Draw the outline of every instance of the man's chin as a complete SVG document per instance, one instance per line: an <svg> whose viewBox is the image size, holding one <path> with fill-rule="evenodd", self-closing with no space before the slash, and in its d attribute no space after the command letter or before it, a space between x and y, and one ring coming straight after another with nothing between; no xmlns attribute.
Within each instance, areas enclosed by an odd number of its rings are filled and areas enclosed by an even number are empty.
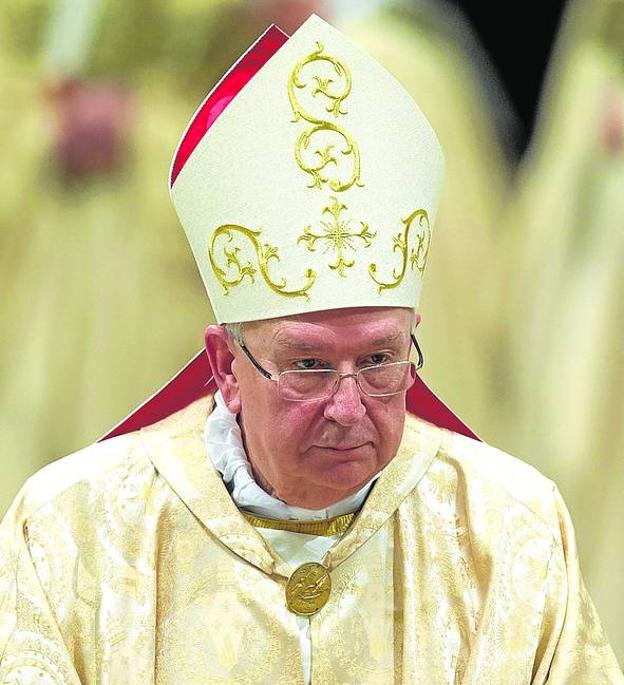
<svg viewBox="0 0 624 685"><path fill-rule="evenodd" d="M314 474L315 484L319 487L325 486L330 494L334 494L334 503L356 492L369 480L373 477L374 473L370 460L355 457L350 459L337 459L331 463L319 464Z"/></svg>
<svg viewBox="0 0 624 685"><path fill-rule="evenodd" d="M297 497L291 499L281 498L287 503L293 506L314 510L324 509L337 503L356 493L375 476L376 471L371 471L370 465L366 468L356 461L344 461L333 465L330 469L316 470L312 477L314 487L309 489L304 502Z"/></svg>

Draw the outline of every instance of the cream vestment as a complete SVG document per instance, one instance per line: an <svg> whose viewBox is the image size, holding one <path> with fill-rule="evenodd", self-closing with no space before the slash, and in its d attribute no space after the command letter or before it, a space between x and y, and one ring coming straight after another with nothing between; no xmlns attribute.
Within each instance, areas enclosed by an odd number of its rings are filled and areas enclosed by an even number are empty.
<svg viewBox="0 0 624 685"><path fill-rule="evenodd" d="M263 683L304 685L297 617L286 609L284 586L293 569L242 515L206 455L203 432L211 404L203 399L149 428L102 442L46 467L27 483L0 528L0 683L84 685ZM396 457L383 471L349 530L322 557L331 574L332 590L327 604L311 620L311 682L320 684L527 685L612 685L624 682L581 578L570 520L556 487L531 467L491 447L439 428L408 415L402 442Z"/></svg>

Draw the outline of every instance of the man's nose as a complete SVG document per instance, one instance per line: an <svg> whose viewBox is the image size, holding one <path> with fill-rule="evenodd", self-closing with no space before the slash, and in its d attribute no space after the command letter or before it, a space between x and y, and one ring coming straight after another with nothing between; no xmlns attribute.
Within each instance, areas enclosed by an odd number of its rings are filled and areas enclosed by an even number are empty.
<svg viewBox="0 0 624 685"><path fill-rule="evenodd" d="M340 378L337 390L327 402L325 406L324 414L325 418L346 426L355 424L361 420L366 412L366 408L362 402L360 392L355 377L350 376Z"/></svg>

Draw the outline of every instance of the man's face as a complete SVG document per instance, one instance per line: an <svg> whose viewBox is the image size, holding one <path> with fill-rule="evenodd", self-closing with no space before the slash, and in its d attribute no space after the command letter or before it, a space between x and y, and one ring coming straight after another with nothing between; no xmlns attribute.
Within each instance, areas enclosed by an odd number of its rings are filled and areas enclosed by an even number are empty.
<svg viewBox="0 0 624 685"><path fill-rule="evenodd" d="M226 374L216 373L226 404L238 416L248 456L257 480L265 490L289 504L312 509L323 508L357 491L387 464L395 455L402 437L405 415L405 393L384 397L371 397L360 393L354 377L342 379L335 394L328 399L299 402L288 401L280 397L277 383L262 376L235 342L227 341L230 357L214 353L215 339L211 339L209 326L206 337L208 350L213 368L220 363ZM406 308L352 308L319 312L245 324L244 339L246 346L259 363L276 377L279 372L294 369L331 368L343 373L354 373L365 366L407 360L410 348L410 329L420 319Z"/></svg>

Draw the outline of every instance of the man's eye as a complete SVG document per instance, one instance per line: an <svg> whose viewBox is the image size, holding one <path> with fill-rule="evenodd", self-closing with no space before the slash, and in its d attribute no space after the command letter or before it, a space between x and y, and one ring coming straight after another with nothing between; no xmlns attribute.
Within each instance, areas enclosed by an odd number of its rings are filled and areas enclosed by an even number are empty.
<svg viewBox="0 0 624 685"><path fill-rule="evenodd" d="M389 355L385 353L379 353L373 354L368 356L364 361L364 366L370 366L382 364L390 361Z"/></svg>
<svg viewBox="0 0 624 685"><path fill-rule="evenodd" d="M294 368L301 370L307 370L320 368L324 368L321 361L317 359L304 359L298 360L294 362Z"/></svg>

